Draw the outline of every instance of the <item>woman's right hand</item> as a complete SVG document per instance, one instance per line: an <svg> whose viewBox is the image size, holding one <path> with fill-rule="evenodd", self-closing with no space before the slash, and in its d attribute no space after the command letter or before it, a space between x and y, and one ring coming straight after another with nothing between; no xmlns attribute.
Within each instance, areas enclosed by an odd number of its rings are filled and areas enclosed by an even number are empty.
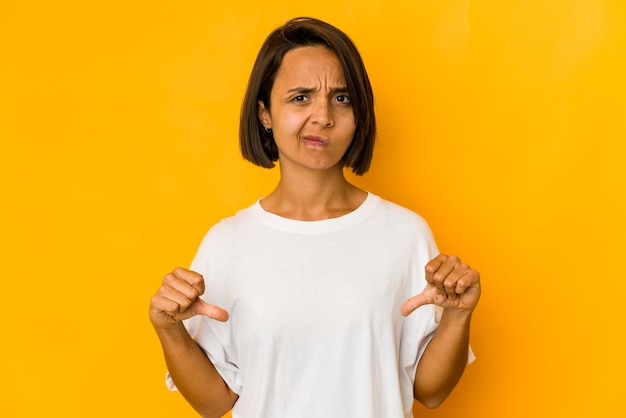
<svg viewBox="0 0 626 418"><path fill-rule="evenodd" d="M204 315L219 321L226 322L229 316L228 312L221 308L206 303L200 297L205 291L205 285L203 276L193 271L181 268L177 268L165 276L161 286L151 299L149 313L150 319L155 329L166 329L178 324L183 320L198 315Z"/></svg>

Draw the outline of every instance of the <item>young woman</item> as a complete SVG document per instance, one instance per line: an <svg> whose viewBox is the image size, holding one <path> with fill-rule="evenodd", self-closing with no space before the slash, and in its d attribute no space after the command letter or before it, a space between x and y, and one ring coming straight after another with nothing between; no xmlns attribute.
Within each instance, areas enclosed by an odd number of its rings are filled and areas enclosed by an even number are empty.
<svg viewBox="0 0 626 418"><path fill-rule="evenodd" d="M273 193L211 228L199 248L190 270L178 268L166 275L150 306L150 318L161 342L169 372L168 380L203 417L219 417L232 409L233 418L272 417L411 417L413 399L435 408L450 394L471 357L469 338L471 316L480 296L479 274L453 256L439 254L426 222L414 213L349 184L344 175L345 166L360 174L367 172L372 156L375 132L372 90L362 60L350 39L337 28L316 19L297 18L271 33L260 50L251 75L241 115L240 138L243 157L260 166L273 167L278 160L281 178Z"/></svg>

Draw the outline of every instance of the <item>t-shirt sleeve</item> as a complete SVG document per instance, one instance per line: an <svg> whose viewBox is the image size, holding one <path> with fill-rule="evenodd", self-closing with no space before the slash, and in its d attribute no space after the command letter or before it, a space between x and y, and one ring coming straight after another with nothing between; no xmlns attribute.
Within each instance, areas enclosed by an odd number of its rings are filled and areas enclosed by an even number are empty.
<svg viewBox="0 0 626 418"><path fill-rule="evenodd" d="M240 394L242 385L241 384L239 369L220 340L219 331L217 334L213 328L213 324L209 323L212 319L201 316L197 316L183 322L185 326L192 337L204 352L212 363L224 381L234 393ZM177 390L175 384L167 372L166 379L166 384L170 390Z"/></svg>
<svg viewBox="0 0 626 418"><path fill-rule="evenodd" d="M192 337L207 356L230 389L238 395L241 391L241 382L239 369L230 356L225 348L220 342L220 338L216 334L212 328L213 324L207 323L214 320L205 317L197 316L183 322L185 326ZM166 384L169 390L178 390L168 371L166 374Z"/></svg>

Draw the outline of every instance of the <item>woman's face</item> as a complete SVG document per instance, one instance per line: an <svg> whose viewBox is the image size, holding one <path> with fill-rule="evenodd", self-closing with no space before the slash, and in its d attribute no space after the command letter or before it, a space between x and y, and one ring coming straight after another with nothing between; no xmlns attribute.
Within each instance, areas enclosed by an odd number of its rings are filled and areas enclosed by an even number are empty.
<svg viewBox="0 0 626 418"><path fill-rule="evenodd" d="M296 167L320 170L343 167L341 160L353 138L356 126L353 110L348 93L343 71L336 55L325 47L319 46L307 46L293 49L286 53L276 76L270 97L271 109L267 109L263 102L259 101L259 117L264 127L272 129L279 154L279 158L282 170Z"/></svg>

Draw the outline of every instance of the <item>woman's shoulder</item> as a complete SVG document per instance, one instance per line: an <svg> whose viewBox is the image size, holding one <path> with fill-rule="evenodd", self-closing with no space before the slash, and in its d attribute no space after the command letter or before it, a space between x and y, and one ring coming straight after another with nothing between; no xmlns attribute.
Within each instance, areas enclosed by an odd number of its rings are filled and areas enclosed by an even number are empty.
<svg viewBox="0 0 626 418"><path fill-rule="evenodd" d="M228 234L230 231L247 227L255 218L255 214L257 210L258 202L257 200L256 202L249 206L239 210L232 215L223 218L209 228L207 235L212 234Z"/></svg>
<svg viewBox="0 0 626 418"><path fill-rule="evenodd" d="M380 215L390 219L394 219L401 223L415 224L415 226L428 228L428 224L424 217L423 217L415 211L409 208L381 197L376 196L378 203L379 211Z"/></svg>
<svg viewBox="0 0 626 418"><path fill-rule="evenodd" d="M385 236L393 236L393 242L401 246L407 246L410 248L424 248L426 252L419 252L419 254L426 254L426 258L430 259L436 255L438 251L433 233L426 219L415 211L399 204L381 198L379 204L379 217L380 226L386 231Z"/></svg>
<svg viewBox="0 0 626 418"><path fill-rule="evenodd" d="M224 217L208 228L201 242L201 248L213 247L218 246L222 246L236 236L239 236L247 230L251 224L254 217L254 208L256 203L248 207L241 209L231 216Z"/></svg>

